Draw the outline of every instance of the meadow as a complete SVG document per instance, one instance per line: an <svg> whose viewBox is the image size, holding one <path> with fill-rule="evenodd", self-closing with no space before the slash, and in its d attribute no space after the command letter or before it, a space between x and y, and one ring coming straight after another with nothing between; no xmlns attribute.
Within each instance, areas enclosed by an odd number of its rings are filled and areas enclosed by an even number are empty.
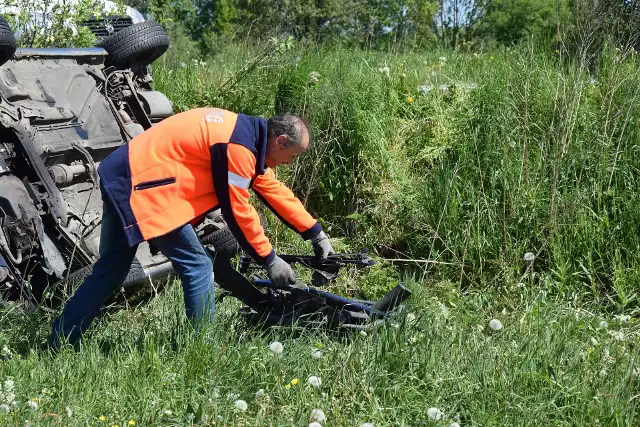
<svg viewBox="0 0 640 427"><path fill-rule="evenodd" d="M377 298L401 280L415 292L404 308L381 329L346 336L285 328L264 332L247 326L237 314L238 303L228 298L216 306L216 321L199 334L184 323L181 287L174 283L139 306L110 306L77 351L66 349L55 355L40 349L56 310L4 302L0 310L0 425L139 426L201 425L300 426L318 422L324 426L531 426L637 426L637 402L640 395L638 356L639 216L640 70L636 53L608 47L601 58L577 60L562 50L543 52L528 46L491 52L442 51L402 54L294 45L279 41L261 46L241 42L222 48L214 57L196 58L187 42L176 43L153 67L154 86L169 96L178 111L198 106L216 106L266 117L284 109L306 115L313 126L313 148L294 165L277 171L322 222L339 252L368 248L379 262L370 272L345 271L331 290L355 297ZM267 213L268 233L280 253L312 250Z"/></svg>

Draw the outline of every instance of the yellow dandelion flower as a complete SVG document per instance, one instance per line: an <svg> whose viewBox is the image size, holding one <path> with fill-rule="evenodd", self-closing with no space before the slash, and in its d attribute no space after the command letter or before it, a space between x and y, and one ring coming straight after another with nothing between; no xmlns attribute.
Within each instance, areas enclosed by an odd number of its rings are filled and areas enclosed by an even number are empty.
<svg viewBox="0 0 640 427"><path fill-rule="evenodd" d="M408 97L407 100L408 103L412 103L414 101L413 97Z"/></svg>
<svg viewBox="0 0 640 427"><path fill-rule="evenodd" d="M102 415L100 417L99 415L99 420L103 422L107 421L106 420L106 417Z"/></svg>
<svg viewBox="0 0 640 427"><path fill-rule="evenodd" d="M116 424L115 424L113 425L111 426L113 427L120 427Z"/></svg>
<svg viewBox="0 0 640 427"><path fill-rule="evenodd" d="M136 424L135 420L131 419L128 421L128 425L131 426L135 426Z"/></svg>
<svg viewBox="0 0 640 427"><path fill-rule="evenodd" d="M556 48L555 53L559 53L561 52L557 49Z"/></svg>
<svg viewBox="0 0 640 427"><path fill-rule="evenodd" d="M291 385L295 386L299 383L299 379L297 378L295 378L291 380Z"/></svg>

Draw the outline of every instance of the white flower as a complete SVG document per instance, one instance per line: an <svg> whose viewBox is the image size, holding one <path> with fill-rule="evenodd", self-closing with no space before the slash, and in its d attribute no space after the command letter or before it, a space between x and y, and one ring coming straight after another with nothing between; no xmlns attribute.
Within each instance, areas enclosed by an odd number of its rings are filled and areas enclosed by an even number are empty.
<svg viewBox="0 0 640 427"><path fill-rule="evenodd" d="M5 393L6 392L12 392L14 389L14 382L11 378L7 378L3 384Z"/></svg>
<svg viewBox="0 0 640 427"><path fill-rule="evenodd" d="M322 427L322 426L319 422L313 421L315 422L311 422L308 426L309 427Z"/></svg>
<svg viewBox="0 0 640 427"><path fill-rule="evenodd" d="M167 409L168 410L164 410L163 413L164 415L169 416L173 415L173 412L171 410Z"/></svg>
<svg viewBox="0 0 640 427"><path fill-rule="evenodd" d="M282 343L278 341L274 341L276 342L272 342L269 346L270 351L277 355L281 355L283 352L284 348Z"/></svg>
<svg viewBox="0 0 640 427"><path fill-rule="evenodd" d="M220 396L220 391L219 387L214 387L212 391L212 397L215 398L219 398Z"/></svg>
<svg viewBox="0 0 640 427"><path fill-rule="evenodd" d="M593 337L591 337L590 340L592 345L596 346L597 344L598 346L598 341Z"/></svg>
<svg viewBox="0 0 640 427"><path fill-rule="evenodd" d="M39 407L37 402L31 399L26 402L27 406L28 406L33 410L37 410L38 408Z"/></svg>
<svg viewBox="0 0 640 427"><path fill-rule="evenodd" d="M308 383L309 384L315 387L320 387L322 383L321 378L317 376L310 376L307 381Z"/></svg>
<svg viewBox="0 0 640 427"><path fill-rule="evenodd" d="M68 406L64 409L66 409L67 416L70 418L72 417L73 413L72 409Z"/></svg>
<svg viewBox="0 0 640 427"><path fill-rule="evenodd" d="M493 319L489 321L489 326L492 330L497 331L501 330L503 327L503 325L500 320L496 319Z"/></svg>
<svg viewBox="0 0 640 427"><path fill-rule="evenodd" d="M234 401L238 399L239 397L239 395L235 393L231 393L231 392L227 394L227 399L230 401Z"/></svg>
<svg viewBox="0 0 640 427"><path fill-rule="evenodd" d="M360 427L374 427L376 426L372 423L365 422L360 425Z"/></svg>
<svg viewBox="0 0 640 427"><path fill-rule="evenodd" d="M432 407L427 410L427 414L430 419L438 421L442 418L444 414L443 413L440 409L433 407Z"/></svg>
<svg viewBox="0 0 640 427"><path fill-rule="evenodd" d="M321 350L317 349L313 349L311 352L311 357L315 359L319 359L322 358L323 354Z"/></svg>
<svg viewBox="0 0 640 427"><path fill-rule="evenodd" d="M318 83L320 78L320 73L319 73L316 71L312 71L308 76L310 82L313 83Z"/></svg>
<svg viewBox="0 0 640 427"><path fill-rule="evenodd" d="M246 411L248 407L247 403L243 400L236 400L234 403L234 405L239 411L244 412Z"/></svg>
<svg viewBox="0 0 640 427"><path fill-rule="evenodd" d="M0 404L0 413L6 413L10 412L11 409L9 405L5 404Z"/></svg>
<svg viewBox="0 0 640 427"><path fill-rule="evenodd" d="M531 262L535 260L535 254L532 253L532 252L528 252L524 254L524 260L528 262Z"/></svg>
<svg viewBox="0 0 640 427"><path fill-rule="evenodd" d="M255 397L258 398L264 395L265 394L265 390L264 389L260 389L255 393Z"/></svg>
<svg viewBox="0 0 640 427"><path fill-rule="evenodd" d="M455 422L453 422L449 424L448 427L461 427L459 423Z"/></svg>
<svg viewBox="0 0 640 427"><path fill-rule="evenodd" d="M632 318L628 315L624 315L613 315L614 319L621 323L626 323L630 321L631 319Z"/></svg>
<svg viewBox="0 0 640 427"><path fill-rule="evenodd" d="M7 357L11 357L12 353L10 349L5 345L2 348L1 352L2 356Z"/></svg>
<svg viewBox="0 0 640 427"><path fill-rule="evenodd" d="M388 76L390 75L390 70L388 66L386 65L383 67L379 68L379 72L380 72L385 75Z"/></svg>
<svg viewBox="0 0 640 427"><path fill-rule="evenodd" d="M625 336L623 332L621 331L615 331L609 330L611 331L607 331L609 335L613 338L618 341L623 341L625 340Z"/></svg>
<svg viewBox="0 0 640 427"><path fill-rule="evenodd" d="M310 418L311 421L315 421L321 423L325 421L326 419L325 413L320 409L313 409L311 413Z"/></svg>
<svg viewBox="0 0 640 427"><path fill-rule="evenodd" d="M605 328L605 330L608 326L608 324L605 320L601 320L603 321L600 321L599 325L601 328Z"/></svg>
<svg viewBox="0 0 640 427"><path fill-rule="evenodd" d="M443 314L445 315L448 314L449 310L445 304L443 303L442 303L440 308L441 308L442 315Z"/></svg>

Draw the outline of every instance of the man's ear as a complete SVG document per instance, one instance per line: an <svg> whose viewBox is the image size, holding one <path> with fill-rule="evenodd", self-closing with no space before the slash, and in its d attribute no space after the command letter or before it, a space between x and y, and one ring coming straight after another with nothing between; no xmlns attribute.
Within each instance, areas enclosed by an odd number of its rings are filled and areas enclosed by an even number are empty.
<svg viewBox="0 0 640 427"><path fill-rule="evenodd" d="M287 141L287 135L279 135L276 140L277 144L282 145L284 146Z"/></svg>

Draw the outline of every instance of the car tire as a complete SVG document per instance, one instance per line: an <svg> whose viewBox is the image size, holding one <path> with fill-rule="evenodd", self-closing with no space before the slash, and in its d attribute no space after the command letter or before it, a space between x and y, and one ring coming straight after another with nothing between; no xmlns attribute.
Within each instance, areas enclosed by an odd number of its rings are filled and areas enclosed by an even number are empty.
<svg viewBox="0 0 640 427"><path fill-rule="evenodd" d="M130 26L106 38L100 43L100 47L104 48L109 55L104 63L108 66L113 66L119 69L127 69L134 65L148 66L161 56L168 48L170 44L169 38L161 25L153 19Z"/></svg>
<svg viewBox="0 0 640 427"><path fill-rule="evenodd" d="M12 58L16 50L17 45L15 37L9 25L1 15L0 17L0 66L7 62L8 60Z"/></svg>
<svg viewBox="0 0 640 427"><path fill-rule="evenodd" d="M147 280L146 274L140 262L135 258L132 263L131 267L122 287L126 289L130 287L135 286ZM88 265L70 273L68 277L68 282L81 283L92 273L93 265Z"/></svg>
<svg viewBox="0 0 640 427"><path fill-rule="evenodd" d="M213 246L215 251L216 256L232 257L240 251L240 247L237 240L228 226L226 226L203 237L202 241L204 244Z"/></svg>

